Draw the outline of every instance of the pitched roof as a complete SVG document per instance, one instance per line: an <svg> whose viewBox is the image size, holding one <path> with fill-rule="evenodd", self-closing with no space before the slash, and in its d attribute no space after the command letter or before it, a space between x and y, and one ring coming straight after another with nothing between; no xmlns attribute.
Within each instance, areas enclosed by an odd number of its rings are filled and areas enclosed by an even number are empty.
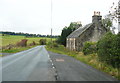
<svg viewBox="0 0 120 83"><path fill-rule="evenodd" d="M91 24L88 24L82 27L80 27L71 33L67 38L74 38L78 37L91 26L93 23L89 23Z"/></svg>

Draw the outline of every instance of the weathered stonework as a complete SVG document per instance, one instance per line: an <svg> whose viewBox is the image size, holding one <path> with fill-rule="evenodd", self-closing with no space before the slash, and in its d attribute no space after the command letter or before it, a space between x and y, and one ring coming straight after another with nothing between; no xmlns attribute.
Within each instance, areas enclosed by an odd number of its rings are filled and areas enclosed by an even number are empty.
<svg viewBox="0 0 120 83"><path fill-rule="evenodd" d="M103 34L107 32L107 29L104 27L103 26L101 21L102 19L102 15L101 17L100 12L94 12L94 15L92 17L92 23L88 24L83 27L81 27L76 30L70 34L67 38L67 42L65 43L67 43L67 47L69 50L73 50L80 51L82 49L84 42L89 41L95 42L99 40L102 36Z"/></svg>

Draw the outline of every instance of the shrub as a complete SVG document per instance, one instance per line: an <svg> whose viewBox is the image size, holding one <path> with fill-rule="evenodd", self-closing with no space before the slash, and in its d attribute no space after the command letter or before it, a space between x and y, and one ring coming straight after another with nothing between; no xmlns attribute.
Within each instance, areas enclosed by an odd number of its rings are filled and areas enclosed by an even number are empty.
<svg viewBox="0 0 120 83"><path fill-rule="evenodd" d="M47 46L51 48L54 47L58 47L59 45L55 42L48 42Z"/></svg>
<svg viewBox="0 0 120 83"><path fill-rule="evenodd" d="M24 47L27 46L27 41L29 40L25 39L23 39L15 45L20 46Z"/></svg>
<svg viewBox="0 0 120 83"><path fill-rule="evenodd" d="M34 40L33 42L28 45L32 46L36 45L35 41Z"/></svg>
<svg viewBox="0 0 120 83"><path fill-rule="evenodd" d="M52 47L58 47L58 44L56 43L51 44L54 46Z"/></svg>
<svg viewBox="0 0 120 83"><path fill-rule="evenodd" d="M96 43L94 42L85 42L83 47L83 51L84 55L95 53L97 52Z"/></svg>
<svg viewBox="0 0 120 83"><path fill-rule="evenodd" d="M40 39L39 42L40 45L46 45L46 39Z"/></svg>
<svg viewBox="0 0 120 83"><path fill-rule="evenodd" d="M9 50L15 47L15 45L11 44L9 44L9 45L1 47L1 50Z"/></svg>
<svg viewBox="0 0 120 83"><path fill-rule="evenodd" d="M98 52L97 51L99 59L99 60L111 65L114 67L115 67L119 68L120 66L120 34L116 35L115 35L110 32L108 32L103 38L99 40L97 44Z"/></svg>

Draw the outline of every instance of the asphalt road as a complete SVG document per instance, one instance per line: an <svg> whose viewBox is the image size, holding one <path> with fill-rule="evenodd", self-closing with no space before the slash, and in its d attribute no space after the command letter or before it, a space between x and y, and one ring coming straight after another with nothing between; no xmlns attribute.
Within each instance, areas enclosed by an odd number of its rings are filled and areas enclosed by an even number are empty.
<svg viewBox="0 0 120 83"><path fill-rule="evenodd" d="M50 56L50 59L51 57L53 64L54 62L54 67L55 67L57 71L56 70L58 77L58 79L56 80L61 81L116 81L116 79L111 76L96 69L77 60L69 56L65 55L58 54L56 53L48 52Z"/></svg>
<svg viewBox="0 0 120 83"><path fill-rule="evenodd" d="M2 81L54 81L56 80L55 76L56 74L55 70L52 65L52 61L51 63L50 60L48 53L44 47L45 46L38 46L36 47L35 47L31 49L24 51L8 56L2 58L2 68L0 68L1 71L2 69Z"/></svg>
<svg viewBox="0 0 120 83"><path fill-rule="evenodd" d="M2 67L0 67L0 75L2 76L0 80L1 81L112 81L117 80L112 77L91 67L69 56L59 54L50 52L47 52L44 46L38 46L31 49L14 54L0 58L0 64L2 64Z"/></svg>

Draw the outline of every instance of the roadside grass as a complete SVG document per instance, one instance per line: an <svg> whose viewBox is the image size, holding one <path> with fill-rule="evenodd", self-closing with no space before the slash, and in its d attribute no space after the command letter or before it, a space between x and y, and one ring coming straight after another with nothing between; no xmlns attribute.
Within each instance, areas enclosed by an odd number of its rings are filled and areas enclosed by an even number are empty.
<svg viewBox="0 0 120 83"><path fill-rule="evenodd" d="M1 58L3 55L0 55Z"/></svg>
<svg viewBox="0 0 120 83"><path fill-rule="evenodd" d="M52 52L61 54L66 55L73 57L78 60L95 68L99 70L107 73L116 78L120 80L120 76L119 71L117 68L113 68L112 66L108 65L105 63L99 61L98 58L97 54L96 53L87 55L84 55L82 52L70 51L63 46L61 45L57 46L59 47L55 47L49 48L51 47L47 46L46 47L47 50Z"/></svg>
<svg viewBox="0 0 120 83"><path fill-rule="evenodd" d="M27 45L28 43L28 45L34 41L39 44L39 40L42 39L46 39L47 40L47 44L51 39L52 38L42 37L28 37L22 36L8 35L4 35L6 36L1 36L0 39L2 41L0 41L2 44L2 46L5 46L11 44L16 44L16 43L21 41L21 39L28 39ZM52 39L55 40L55 38Z"/></svg>
<svg viewBox="0 0 120 83"><path fill-rule="evenodd" d="M9 49L0 50L1 53L14 53L26 50L34 47L37 46L36 44L35 46L31 46L23 47L15 47L11 49L7 50Z"/></svg>
<svg viewBox="0 0 120 83"><path fill-rule="evenodd" d="M75 59L76 57L76 59L81 61L99 70L105 72L118 79L120 79L120 77L119 70L116 68L114 68L110 65L105 64L107 63L101 62L100 62L98 57L97 54L93 54L85 55L81 52L77 55L76 55Z"/></svg>

